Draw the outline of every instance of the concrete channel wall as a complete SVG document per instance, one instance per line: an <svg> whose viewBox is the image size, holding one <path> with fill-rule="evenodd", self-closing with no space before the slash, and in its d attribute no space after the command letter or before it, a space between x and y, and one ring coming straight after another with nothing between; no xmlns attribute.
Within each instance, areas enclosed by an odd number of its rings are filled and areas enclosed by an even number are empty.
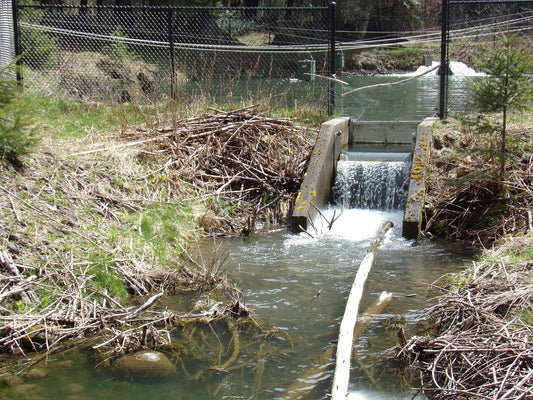
<svg viewBox="0 0 533 400"><path fill-rule="evenodd" d="M318 210L328 201L331 187L336 174L335 167L341 151L348 144L350 135L350 117L341 117L323 123L318 136L299 192L295 201L291 222L291 229L294 233L308 230L308 220L314 220Z"/></svg>
<svg viewBox="0 0 533 400"><path fill-rule="evenodd" d="M426 180L430 159L430 151L432 140L432 127L438 118L425 118L417 127L417 131L415 145L413 153L408 192L402 227L402 236L410 239L414 239L418 238L420 232L422 221L422 216L425 199Z"/></svg>
<svg viewBox="0 0 533 400"><path fill-rule="evenodd" d="M291 222L291 231L296 232L307 231L310 219L312 222L320 209L329 201L330 190L336 175L336 167L341 151L347 148L349 144L352 148L358 145L376 144L383 145L412 145L413 160L402 233L406 238L416 238L420 229L421 219L425 194L425 181L426 167L429 160L429 150L431 139L431 129L436 118L427 118L421 124L417 121L353 121L347 117L341 117L325 122L321 128L303 181L295 202Z"/></svg>

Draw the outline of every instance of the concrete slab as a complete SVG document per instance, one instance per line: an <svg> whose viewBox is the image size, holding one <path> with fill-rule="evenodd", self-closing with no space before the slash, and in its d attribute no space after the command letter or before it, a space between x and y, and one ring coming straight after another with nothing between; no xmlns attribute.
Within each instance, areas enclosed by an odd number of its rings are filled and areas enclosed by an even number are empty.
<svg viewBox="0 0 533 400"><path fill-rule="evenodd" d="M413 139L416 133L417 127L420 121L352 121L352 137L349 138L350 143L369 143L390 144L394 143L399 144L408 144L413 143Z"/></svg>

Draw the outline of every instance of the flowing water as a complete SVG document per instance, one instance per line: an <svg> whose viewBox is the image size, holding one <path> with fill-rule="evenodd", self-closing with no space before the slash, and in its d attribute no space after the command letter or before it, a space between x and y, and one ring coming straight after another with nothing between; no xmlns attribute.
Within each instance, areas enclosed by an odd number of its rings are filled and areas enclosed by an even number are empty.
<svg viewBox="0 0 533 400"><path fill-rule="evenodd" d="M394 226L378 253L366 285L361 311L384 291L394 293L394 300L355 344L350 398L355 399L410 399L414 394L407 389L411 381L385 360L391 357L390 349L395 346L398 325L405 326L410 335L421 329L421 311L435 293L430 285L444 275L454 271L468 259L468 254L462 248L439 242L417 243L401 238L402 202L397 201L398 197L405 197L404 185L407 178L405 153L395 153L387 156L388 161L374 159L384 156L370 153L357 154L349 152L343 155L338 165L338 175L333 191L339 193L336 205L330 205L308 233L291 234L282 229L266 232L255 237L239 239L216 239L205 246L230 253L229 270L242 290L245 302L265 324L285 331L292 339L294 348L291 355L269 366L278 373L271 376L274 382L257 390L258 399L289 398L295 386L315 363L324 363L319 356L336 337L346 298L360 262L379 227L386 221L392 221ZM357 200L343 201L343 196L354 190L353 175L370 180L379 191L366 191L366 196L355 189ZM307 399L320 399L330 390L331 376L327 375L319 388L308 395ZM230 390L229 395L251 396L240 388L234 393ZM397 190L387 190L386 186L398 186ZM329 222L339 214L338 219L330 226Z"/></svg>
<svg viewBox="0 0 533 400"><path fill-rule="evenodd" d="M379 251L365 287L361 311L383 291L393 292L394 299L354 345L350 391L350 399L410 399L414 395L408 388L412 382L389 362L385 361L391 354L388 350L396 344L397 326L405 326L408 335L419 332L422 309L428 305L435 294L431 284L445 274L455 271L470 258L470 253L460 247L436 241L415 243L401 237L402 203L399 199L405 194L405 154L399 153L376 160L381 155L345 153L339 165L340 176L334 204L323 210L324 218L319 219L309 233L292 234L283 228L265 229L253 237L232 239L207 239L200 244L198 251L204 258L224 254L228 256L223 272L242 290L241 300L265 330L258 343L256 335L241 332L241 351L230 372L210 371L195 380L191 376L202 360L189 360L185 368L190 374L180 373L171 379L154 382L131 382L113 378L82 350L49 357L48 376L38 380L38 388L26 385L20 392L13 388L0 395L8 398L59 399L209 399L272 399L291 398L297 388L308 386L320 377L319 385L305 397L311 400L323 398L330 389L331 368L321 356L336 338L347 295L361 260L376 231L385 220L395 223ZM421 119L431 114L436 104L438 77L427 76L393 89L382 88L343 98L341 114L368 120ZM221 330L196 329L198 341L204 341L216 358L217 347L209 341L214 337L224 346L235 346L235 338L224 337ZM372 202L378 210L369 209L369 200L361 194L369 191L351 187L349 182L373 180L377 173L382 184L375 182ZM390 77L349 77L351 85L366 85L401 79ZM177 307L168 299L167 307ZM328 222L340 215L330 227ZM303 379L312 370L311 378Z"/></svg>

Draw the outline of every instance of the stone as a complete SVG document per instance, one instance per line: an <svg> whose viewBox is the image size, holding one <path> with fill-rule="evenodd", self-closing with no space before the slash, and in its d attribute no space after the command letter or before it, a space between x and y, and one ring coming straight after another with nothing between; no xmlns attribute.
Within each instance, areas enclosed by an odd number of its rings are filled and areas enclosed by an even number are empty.
<svg viewBox="0 0 533 400"><path fill-rule="evenodd" d="M12 387L21 385L25 381L18 375L11 374L4 376L0 380L6 385Z"/></svg>
<svg viewBox="0 0 533 400"><path fill-rule="evenodd" d="M84 386L81 385L76 383L72 383L67 385L62 388L62 392L66 393L67 394L74 395L82 392L85 390Z"/></svg>
<svg viewBox="0 0 533 400"><path fill-rule="evenodd" d="M59 368L68 369L72 368L74 364L75 363L71 360L67 360L63 361L59 361L54 363L54 366Z"/></svg>
<svg viewBox="0 0 533 400"><path fill-rule="evenodd" d="M40 368L33 368L26 373L25 376L28 379L40 379L45 377L48 375L46 371Z"/></svg>
<svg viewBox="0 0 533 400"><path fill-rule="evenodd" d="M26 383L22 384L14 387L13 390L17 393L26 395L35 394L41 391L42 389L39 385Z"/></svg>
<svg viewBox="0 0 533 400"><path fill-rule="evenodd" d="M133 380L152 380L163 379L173 375L177 372L175 367L163 353L151 350L145 350L126 355L117 360L111 367L113 375L122 378Z"/></svg>

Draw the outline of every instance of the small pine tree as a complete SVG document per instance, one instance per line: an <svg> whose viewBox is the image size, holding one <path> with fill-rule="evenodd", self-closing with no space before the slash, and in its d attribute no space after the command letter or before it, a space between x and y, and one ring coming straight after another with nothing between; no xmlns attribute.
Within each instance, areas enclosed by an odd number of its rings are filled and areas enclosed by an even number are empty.
<svg viewBox="0 0 533 400"><path fill-rule="evenodd" d="M37 130L31 119L21 98L21 89L14 80L10 79L5 68L0 70L0 161L7 161L16 164L20 162L20 157L31 152L38 141L38 137Z"/></svg>
<svg viewBox="0 0 533 400"><path fill-rule="evenodd" d="M508 109L526 109L530 107L533 96L533 79L530 74L533 66L529 58L529 52L521 49L517 46L516 36L504 35L502 39L502 48L493 49L489 50L480 62L480 69L488 75L488 77L471 83L474 105L482 112L502 112L502 123L499 135L499 150L500 164L499 179L500 183L504 180L506 159L506 138Z"/></svg>

